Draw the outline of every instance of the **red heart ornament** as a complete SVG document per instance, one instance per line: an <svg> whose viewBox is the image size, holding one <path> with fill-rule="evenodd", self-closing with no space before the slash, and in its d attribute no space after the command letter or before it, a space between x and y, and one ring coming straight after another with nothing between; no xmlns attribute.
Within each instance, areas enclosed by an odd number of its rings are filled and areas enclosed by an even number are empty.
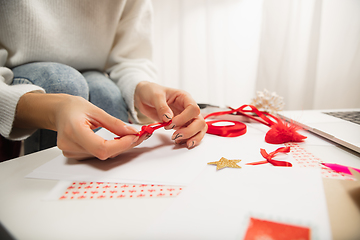
<svg viewBox="0 0 360 240"><path fill-rule="evenodd" d="M307 138L307 137L300 134L296 131L302 129L293 124L288 124L279 119L278 118L277 123L276 123L272 125L270 130L267 133L265 137L265 141L268 143L275 144L280 144L290 142L301 142L305 139Z"/></svg>

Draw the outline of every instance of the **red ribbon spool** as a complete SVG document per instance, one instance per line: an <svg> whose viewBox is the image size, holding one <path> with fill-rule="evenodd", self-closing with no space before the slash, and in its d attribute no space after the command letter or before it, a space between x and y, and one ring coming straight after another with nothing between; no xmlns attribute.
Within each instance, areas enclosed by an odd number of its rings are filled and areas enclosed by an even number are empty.
<svg viewBox="0 0 360 240"><path fill-rule="evenodd" d="M246 133L247 129L245 124L237 121L225 120L213 120L215 121L210 121L206 122L208 126L208 128L207 133L216 135L224 137L237 137L242 135ZM219 123L230 123L228 122L232 123L231 125L219 126L214 125L214 124Z"/></svg>

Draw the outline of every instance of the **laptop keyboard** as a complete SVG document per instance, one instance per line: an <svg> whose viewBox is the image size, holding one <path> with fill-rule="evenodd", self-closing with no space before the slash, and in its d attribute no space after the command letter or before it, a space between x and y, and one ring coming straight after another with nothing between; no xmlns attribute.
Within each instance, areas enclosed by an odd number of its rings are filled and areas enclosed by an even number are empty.
<svg viewBox="0 0 360 240"><path fill-rule="evenodd" d="M324 113L338 118L352 122L360 125L360 112L358 111L350 111L346 112L324 112Z"/></svg>

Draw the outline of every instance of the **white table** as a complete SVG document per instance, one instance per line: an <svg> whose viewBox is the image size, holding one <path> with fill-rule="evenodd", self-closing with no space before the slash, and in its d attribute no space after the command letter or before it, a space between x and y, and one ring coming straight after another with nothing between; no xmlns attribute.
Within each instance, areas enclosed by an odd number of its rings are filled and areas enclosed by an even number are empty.
<svg viewBox="0 0 360 240"><path fill-rule="evenodd" d="M62 151L56 147L36 153L18 158L0 164L0 222L15 239L102 239L134 239L160 214L171 204L174 198L154 198L95 200L63 201L48 201L42 200L55 185L58 181L50 180L31 179L23 178L30 172L46 162L58 156ZM360 183L353 181L349 181L329 179L323 179L328 206L333 239L360 239ZM347 164L354 163L358 166L360 159L360 155L337 146L312 146L306 149L321 158L326 158L330 163L332 159L345 159Z"/></svg>

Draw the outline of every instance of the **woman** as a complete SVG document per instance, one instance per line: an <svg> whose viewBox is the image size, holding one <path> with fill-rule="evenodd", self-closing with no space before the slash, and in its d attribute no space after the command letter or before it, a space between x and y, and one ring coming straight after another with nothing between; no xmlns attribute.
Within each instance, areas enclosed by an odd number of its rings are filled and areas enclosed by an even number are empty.
<svg viewBox="0 0 360 240"><path fill-rule="evenodd" d="M37 129L49 129L57 132L57 144L65 156L78 159L82 159L94 156L103 160L114 157L142 142L146 136L140 138L136 136L137 131L124 123L130 119L137 123L145 123L149 118L155 121L165 122L172 121L165 129L175 129L172 139L179 143L185 142L188 148L196 146L202 139L207 129L206 124L195 101L186 92L161 86L155 83L156 75L151 59L152 49L152 10L151 1L136 0L102 1L93 0L89 1L76 0L60 1L8 1L2 0L0 11L0 134L8 139L19 140L26 139ZM102 126L122 137L117 140L107 141L96 135L93 130Z"/></svg>

